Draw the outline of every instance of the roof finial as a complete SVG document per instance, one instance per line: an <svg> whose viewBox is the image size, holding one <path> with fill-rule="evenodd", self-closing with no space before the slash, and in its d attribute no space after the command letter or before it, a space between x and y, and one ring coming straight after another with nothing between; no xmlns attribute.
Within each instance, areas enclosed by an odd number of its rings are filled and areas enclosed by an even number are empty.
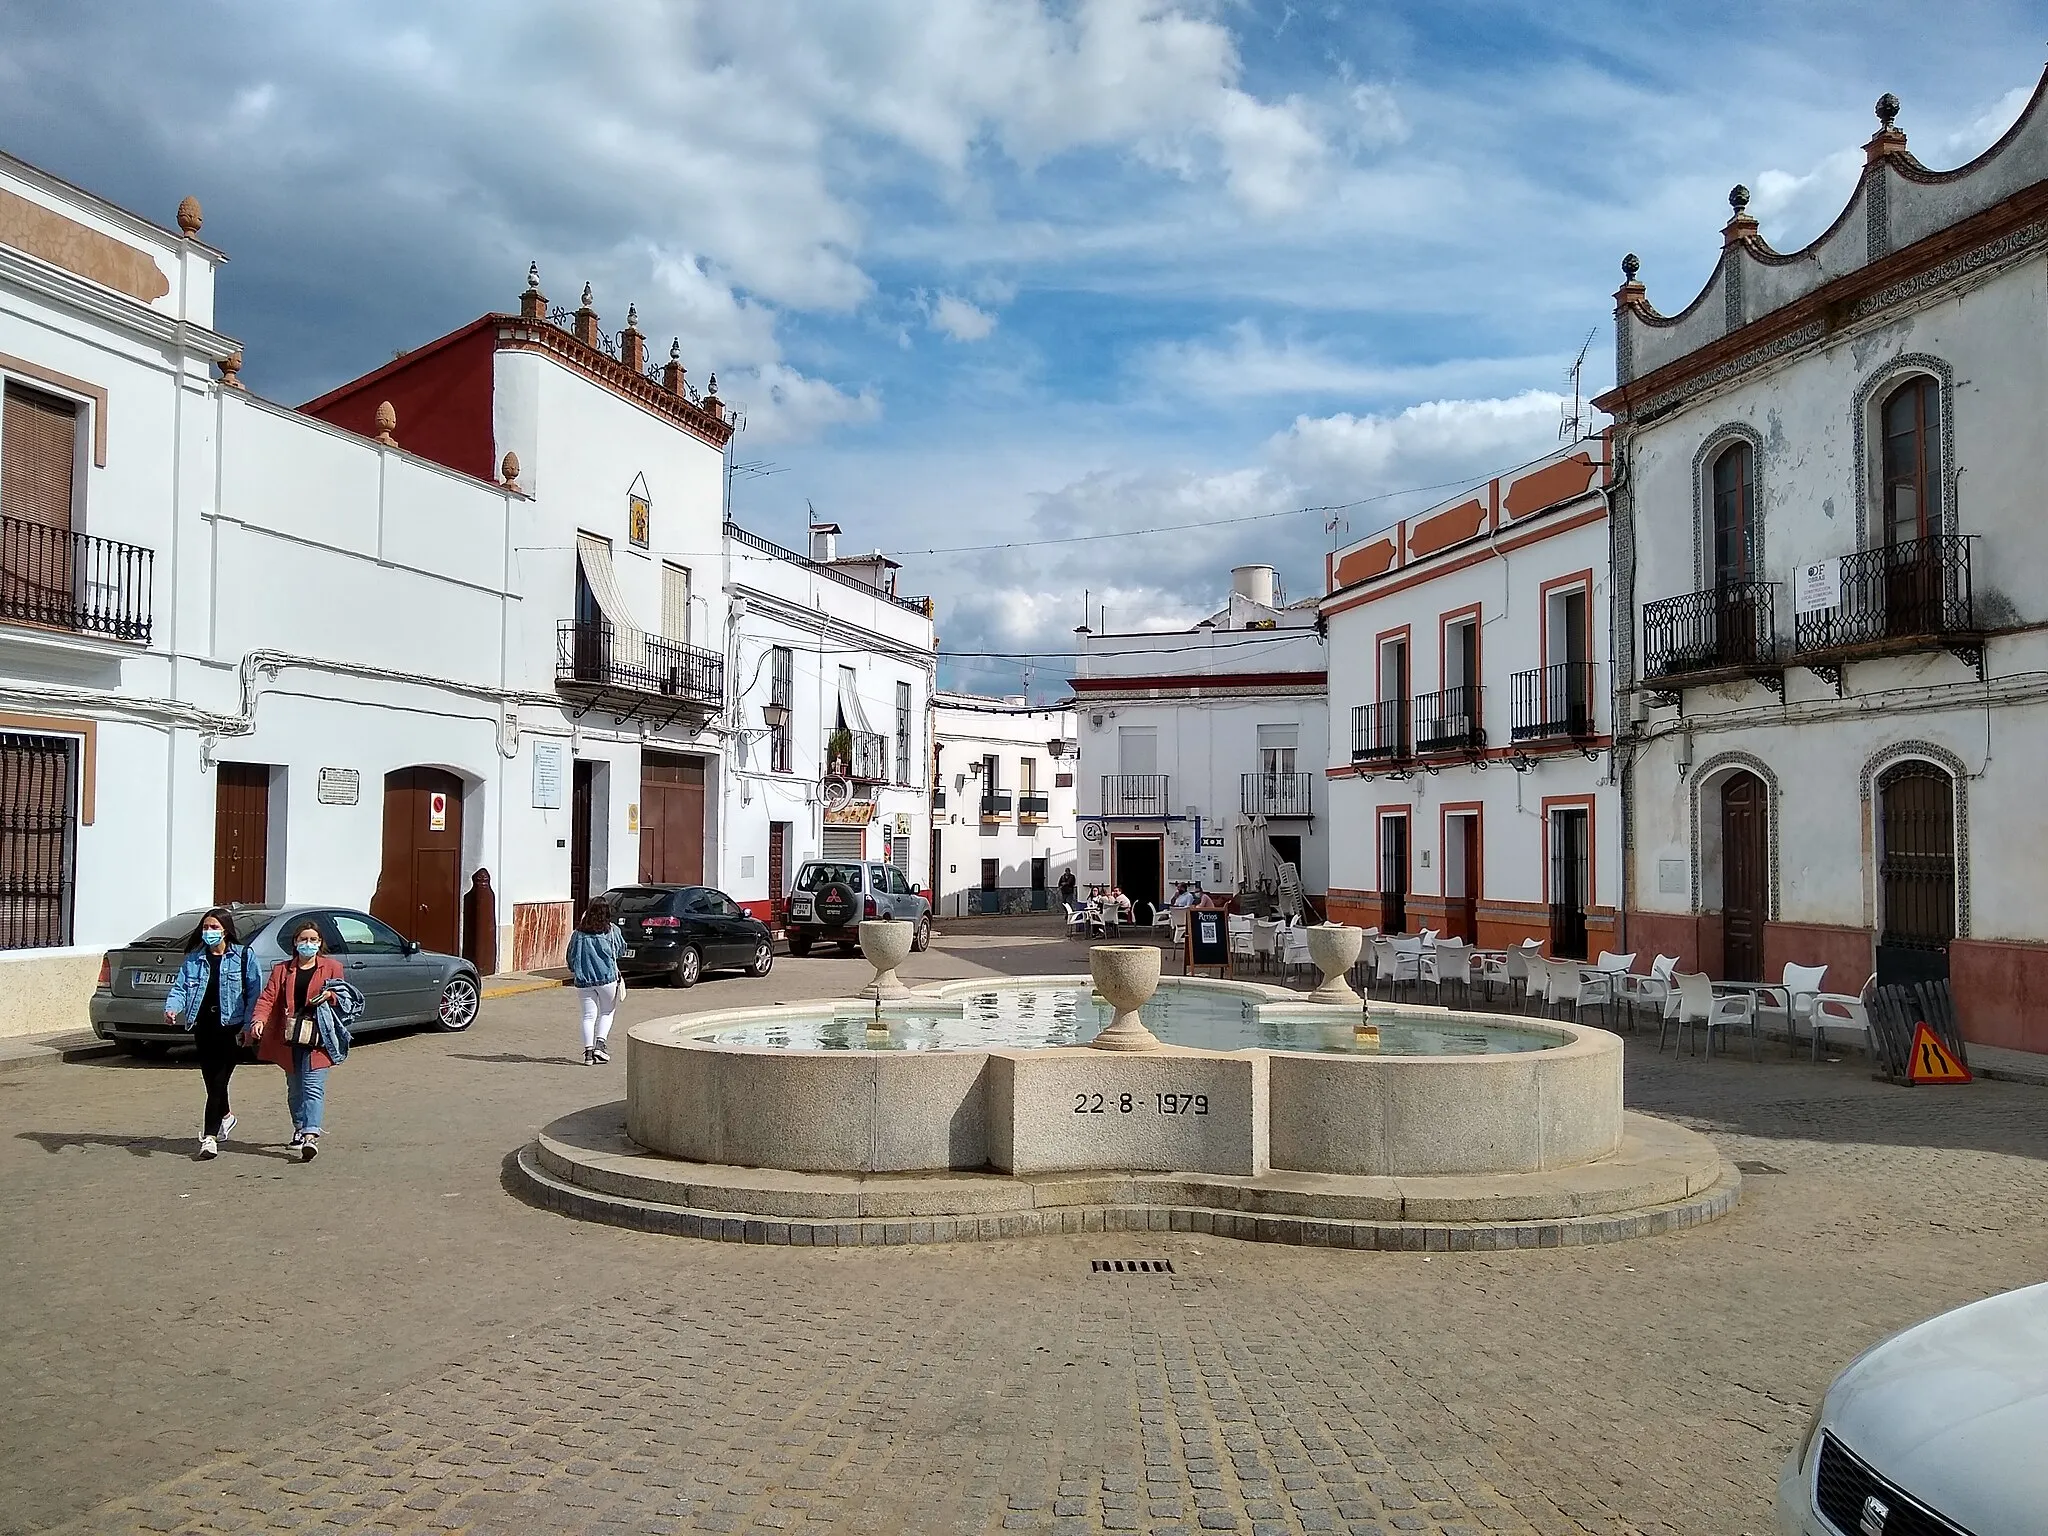
<svg viewBox="0 0 2048 1536"><path fill-rule="evenodd" d="M1897 96L1888 91L1879 97L1875 105L1875 112L1882 130L1892 130L1901 105Z"/></svg>
<svg viewBox="0 0 2048 1536"><path fill-rule="evenodd" d="M397 417L395 409L391 402L386 399L377 406L374 417L378 441L390 447L396 447L395 432L397 424Z"/></svg>
<svg viewBox="0 0 2048 1536"><path fill-rule="evenodd" d="M1751 193L1745 185L1737 184L1729 191L1728 198L1732 216L1724 227L1724 246L1732 246L1757 234L1759 227L1757 222L1747 211Z"/></svg>
<svg viewBox="0 0 2048 1536"><path fill-rule="evenodd" d="M507 489L518 489L517 483L521 467L516 452L508 450L503 457L501 464L501 484Z"/></svg>
<svg viewBox="0 0 2048 1536"><path fill-rule="evenodd" d="M1732 210L1739 215L1745 211L1751 199L1751 192L1745 185L1737 183L1729 192L1728 200Z"/></svg>
<svg viewBox="0 0 2048 1536"><path fill-rule="evenodd" d="M1866 165L1873 164L1892 154L1903 152L1907 144L1907 136L1894 125L1900 109L1899 98L1887 91L1876 101L1875 110L1880 125L1878 130L1866 144Z"/></svg>
<svg viewBox="0 0 2048 1536"><path fill-rule="evenodd" d="M526 292L537 293L541 291L538 273L537 260L530 261Z"/></svg>
<svg viewBox="0 0 2048 1536"><path fill-rule="evenodd" d="M1626 280L1632 283L1636 281L1641 265L1639 258L1634 252L1628 252L1622 260L1621 269Z"/></svg>
<svg viewBox="0 0 2048 1536"><path fill-rule="evenodd" d="M179 228L187 238L196 238L202 226L203 214L199 200L194 196L189 195L182 199L177 208L176 217Z"/></svg>
<svg viewBox="0 0 2048 1536"><path fill-rule="evenodd" d="M520 315L523 320L540 321L546 318L546 298L541 289L536 260L529 264L527 285L521 296Z"/></svg>

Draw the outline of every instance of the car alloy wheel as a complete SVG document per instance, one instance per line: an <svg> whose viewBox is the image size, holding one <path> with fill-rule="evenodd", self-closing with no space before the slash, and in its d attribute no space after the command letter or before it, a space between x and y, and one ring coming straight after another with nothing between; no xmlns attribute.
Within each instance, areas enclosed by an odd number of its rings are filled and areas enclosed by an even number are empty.
<svg viewBox="0 0 2048 1536"><path fill-rule="evenodd" d="M702 966L701 954L694 945L685 945L678 957L672 974L675 985L682 988L693 987L700 978Z"/></svg>
<svg viewBox="0 0 2048 1536"><path fill-rule="evenodd" d="M766 976L772 968L773 960L772 946L769 940L763 939L758 942L748 969L749 974L756 977Z"/></svg>
<svg viewBox="0 0 2048 1536"><path fill-rule="evenodd" d="M474 1022L479 1010L480 994L477 983L467 975L459 975L452 978L444 985L438 1005L439 1026L445 1031L458 1032L465 1030Z"/></svg>
<svg viewBox="0 0 2048 1536"><path fill-rule="evenodd" d="M928 949L930 941L930 918L926 916L918 919L913 937L912 948L914 952L923 952Z"/></svg>

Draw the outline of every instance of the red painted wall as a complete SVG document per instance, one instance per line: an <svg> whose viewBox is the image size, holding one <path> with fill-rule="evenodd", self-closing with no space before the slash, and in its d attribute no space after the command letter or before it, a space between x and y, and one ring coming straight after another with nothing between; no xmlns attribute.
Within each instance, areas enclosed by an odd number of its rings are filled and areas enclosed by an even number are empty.
<svg viewBox="0 0 2048 1536"><path fill-rule="evenodd" d="M487 481L498 480L493 414L494 324L479 322L413 352L300 408L306 413L372 439L377 436L375 417L379 403L389 401L397 414L396 442L409 452Z"/></svg>
<svg viewBox="0 0 2048 1536"><path fill-rule="evenodd" d="M2048 1054L2048 945L1959 939L1950 943L1951 984L1963 1037L1969 1042Z"/></svg>
<svg viewBox="0 0 2048 1536"><path fill-rule="evenodd" d="M1772 922L1765 924L1763 936L1764 978L1780 978L1787 963L1828 966L1821 989L1833 993L1856 995L1875 969L1874 937L1869 930L1858 927Z"/></svg>

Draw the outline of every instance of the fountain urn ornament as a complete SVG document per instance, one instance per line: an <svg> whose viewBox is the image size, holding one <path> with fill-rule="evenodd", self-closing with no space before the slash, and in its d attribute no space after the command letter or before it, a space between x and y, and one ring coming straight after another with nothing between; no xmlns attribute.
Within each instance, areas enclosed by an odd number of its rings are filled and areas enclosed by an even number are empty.
<svg viewBox="0 0 2048 1536"><path fill-rule="evenodd" d="M1159 1049L1159 1043L1139 1018L1139 1009L1155 994L1160 974L1160 950L1153 945L1098 945L1089 949L1090 971L1095 987L1115 1012L1110 1023L1090 1043L1094 1048L1112 1051L1141 1051Z"/></svg>
<svg viewBox="0 0 2048 1536"><path fill-rule="evenodd" d="M915 930L912 923L899 920L867 920L859 924L859 942L864 956L877 972L872 982L857 995L864 999L900 998L910 995L910 990L896 975L897 968L910 954Z"/></svg>
<svg viewBox="0 0 2048 1536"><path fill-rule="evenodd" d="M1346 974L1357 961L1362 949L1363 930L1343 924L1324 923L1307 927L1305 933L1311 959L1322 973L1323 981L1307 998L1312 1003L1360 1007L1360 999L1346 981Z"/></svg>

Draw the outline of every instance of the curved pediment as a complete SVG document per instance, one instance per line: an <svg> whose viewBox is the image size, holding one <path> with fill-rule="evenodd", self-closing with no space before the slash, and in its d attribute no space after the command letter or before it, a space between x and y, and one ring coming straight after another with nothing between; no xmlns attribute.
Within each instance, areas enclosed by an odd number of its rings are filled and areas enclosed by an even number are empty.
<svg viewBox="0 0 2048 1536"><path fill-rule="evenodd" d="M1617 382L1625 386L1811 296L1818 290L2048 184L2048 71L2044 73L2025 109L1996 143L1966 164L1944 172L1930 169L1908 150L1906 134L1893 125L1899 103L1888 94L1878 102L1879 131L1864 145L1866 162L1856 187L1838 217L1815 239L1797 251L1781 252L1770 246L1747 211L1748 190L1739 186L1730 193L1732 216L1723 229L1723 252L1706 284L1685 308L1668 316L1651 305L1633 256L1623 263L1626 280L1616 295Z"/></svg>

